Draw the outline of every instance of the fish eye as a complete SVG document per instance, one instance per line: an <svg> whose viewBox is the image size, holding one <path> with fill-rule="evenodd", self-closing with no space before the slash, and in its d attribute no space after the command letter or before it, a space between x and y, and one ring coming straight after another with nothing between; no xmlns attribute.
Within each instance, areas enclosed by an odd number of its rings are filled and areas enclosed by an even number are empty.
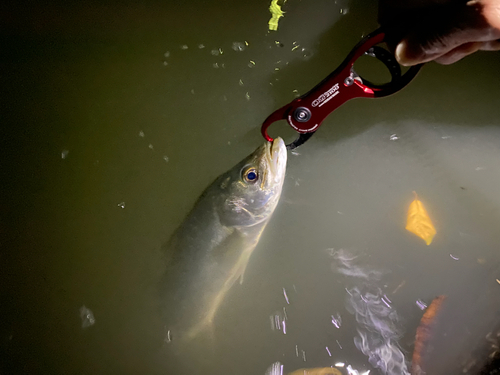
<svg viewBox="0 0 500 375"><path fill-rule="evenodd" d="M249 183L253 183L257 181L258 177L258 173L256 169L254 168L249 168L245 170L243 174L243 178L245 181Z"/></svg>

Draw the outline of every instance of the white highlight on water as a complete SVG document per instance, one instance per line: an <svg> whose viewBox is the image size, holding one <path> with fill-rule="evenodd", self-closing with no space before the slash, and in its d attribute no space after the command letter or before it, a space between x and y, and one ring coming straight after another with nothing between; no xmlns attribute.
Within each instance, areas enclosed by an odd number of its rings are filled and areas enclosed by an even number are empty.
<svg viewBox="0 0 500 375"><path fill-rule="evenodd" d="M401 336L398 313L392 307L390 301L379 286L382 275L382 271L371 269L365 265L361 265L361 259L348 251L342 250L336 251L330 250L335 261L335 270L348 278L348 283L353 285L346 288L346 309L354 315L358 325L358 335L353 339L357 348L368 357L369 362L376 368L380 369L384 375L409 375L405 359L397 341Z"/></svg>

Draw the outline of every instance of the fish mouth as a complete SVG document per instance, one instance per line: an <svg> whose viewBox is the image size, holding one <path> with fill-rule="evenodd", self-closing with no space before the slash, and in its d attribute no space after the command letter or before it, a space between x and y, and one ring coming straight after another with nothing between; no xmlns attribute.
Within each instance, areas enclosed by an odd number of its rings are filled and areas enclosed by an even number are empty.
<svg viewBox="0 0 500 375"><path fill-rule="evenodd" d="M278 137L271 142L266 142L265 152L271 172L275 176L277 176L280 170L280 165L286 162L286 147L284 142L282 138Z"/></svg>

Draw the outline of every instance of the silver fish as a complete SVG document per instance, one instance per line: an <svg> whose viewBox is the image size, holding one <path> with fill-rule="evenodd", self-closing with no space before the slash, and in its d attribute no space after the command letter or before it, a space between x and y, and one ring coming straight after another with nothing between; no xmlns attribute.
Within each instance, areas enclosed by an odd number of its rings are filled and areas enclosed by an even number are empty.
<svg viewBox="0 0 500 375"><path fill-rule="evenodd" d="M161 285L164 290L165 316L167 341L185 341L193 339L203 331L212 327L215 315L226 294L238 279L242 282L245 269L252 253L280 198L285 175L287 156L285 144L280 137L271 142L267 142L231 169L217 178L202 194L185 220L172 236L165 249L166 263L166 273Z"/></svg>

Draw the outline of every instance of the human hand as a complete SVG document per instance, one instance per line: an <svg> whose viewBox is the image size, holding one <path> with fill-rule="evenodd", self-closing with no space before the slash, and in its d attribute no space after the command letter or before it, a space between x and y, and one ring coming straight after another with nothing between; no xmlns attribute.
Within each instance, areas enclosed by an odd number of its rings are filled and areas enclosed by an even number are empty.
<svg viewBox="0 0 500 375"><path fill-rule="evenodd" d="M389 46L394 49L396 57L400 64L408 66L431 61L435 61L442 64L451 64L478 50L487 50L491 51L500 50L500 0L474 0L470 1L462 0L379 0L379 22L386 30Z"/></svg>

